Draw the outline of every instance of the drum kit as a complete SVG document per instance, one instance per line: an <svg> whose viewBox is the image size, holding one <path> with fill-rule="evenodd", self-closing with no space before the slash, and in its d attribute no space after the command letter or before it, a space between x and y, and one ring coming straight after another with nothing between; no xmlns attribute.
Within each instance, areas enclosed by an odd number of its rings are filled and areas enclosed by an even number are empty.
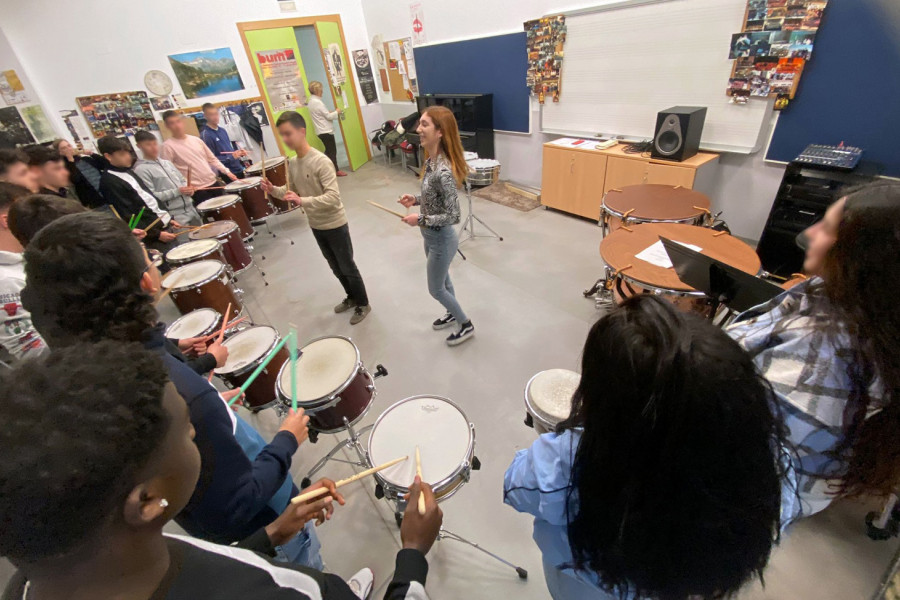
<svg viewBox="0 0 900 600"><path fill-rule="evenodd" d="M729 234L728 227L710 212L710 199L703 194L683 187L654 184L640 184L610 190L603 196L599 222L602 231L600 254L605 263L605 273L592 287L584 291L585 297L595 296L598 308L619 304L626 297L641 293L651 293L668 299L682 310L697 312L713 318L710 299L703 293L683 283L672 268L646 259L645 252L660 244L660 237L695 246L700 252L756 276L760 271L760 262L753 248Z"/></svg>

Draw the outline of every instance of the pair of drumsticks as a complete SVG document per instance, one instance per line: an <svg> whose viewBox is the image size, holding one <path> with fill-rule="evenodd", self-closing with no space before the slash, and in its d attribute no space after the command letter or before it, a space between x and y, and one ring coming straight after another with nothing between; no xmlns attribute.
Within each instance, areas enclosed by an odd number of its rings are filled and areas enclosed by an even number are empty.
<svg viewBox="0 0 900 600"><path fill-rule="evenodd" d="M408 459L408 456L404 456L375 467L365 470L351 477L339 481L335 483L335 488L339 488L392 466ZM291 504L299 504L321 496L328 492L328 488L323 487L298 495L291 500ZM416 446L415 456L416 460L416 471L419 478L422 479L421 459L420 454L419 447ZM420 493L418 499L418 504L417 509L419 514L424 515L426 510L424 495Z"/></svg>

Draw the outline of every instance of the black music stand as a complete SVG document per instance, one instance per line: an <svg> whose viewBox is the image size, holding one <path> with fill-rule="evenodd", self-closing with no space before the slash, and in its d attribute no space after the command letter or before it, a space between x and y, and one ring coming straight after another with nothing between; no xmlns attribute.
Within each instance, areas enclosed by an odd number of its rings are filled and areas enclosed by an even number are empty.
<svg viewBox="0 0 900 600"><path fill-rule="evenodd" d="M735 312L742 312L767 301L784 291L781 287L663 237L659 237L679 278L686 284L707 294L712 302L711 320L722 303Z"/></svg>

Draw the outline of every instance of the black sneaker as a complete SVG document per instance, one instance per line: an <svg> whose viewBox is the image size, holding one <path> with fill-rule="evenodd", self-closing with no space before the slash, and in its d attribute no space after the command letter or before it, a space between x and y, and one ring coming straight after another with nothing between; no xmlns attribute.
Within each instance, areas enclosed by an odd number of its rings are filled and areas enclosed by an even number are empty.
<svg viewBox="0 0 900 600"><path fill-rule="evenodd" d="M453 346L460 344L474 336L475 330L470 320L461 326L459 331L449 336L446 341L448 345Z"/></svg>
<svg viewBox="0 0 900 600"><path fill-rule="evenodd" d="M438 319L433 322L433 329L437 330L441 330L447 328L457 321L449 312L442 317Z"/></svg>

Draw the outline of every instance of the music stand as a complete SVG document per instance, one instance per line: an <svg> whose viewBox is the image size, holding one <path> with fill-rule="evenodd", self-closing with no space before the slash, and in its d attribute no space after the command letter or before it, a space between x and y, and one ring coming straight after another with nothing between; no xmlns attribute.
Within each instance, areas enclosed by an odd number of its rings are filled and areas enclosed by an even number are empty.
<svg viewBox="0 0 900 600"><path fill-rule="evenodd" d="M712 301L711 320L721 303L733 311L742 312L767 301L784 291L781 287L663 237L659 237L681 282L707 294Z"/></svg>

